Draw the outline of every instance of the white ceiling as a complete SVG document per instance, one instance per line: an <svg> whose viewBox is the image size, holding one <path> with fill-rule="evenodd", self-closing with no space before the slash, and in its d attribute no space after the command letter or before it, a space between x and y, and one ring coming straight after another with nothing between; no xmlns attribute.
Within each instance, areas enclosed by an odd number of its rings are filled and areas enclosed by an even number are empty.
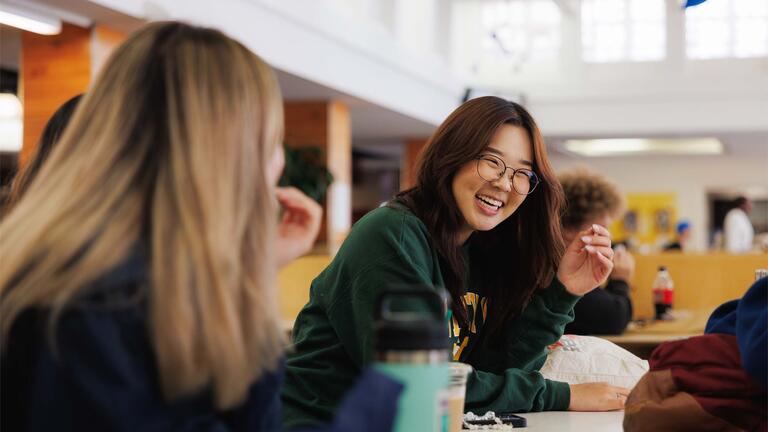
<svg viewBox="0 0 768 432"><path fill-rule="evenodd" d="M306 100L341 100L349 106L352 126L353 143L360 141L396 141L416 137L425 137L430 135L436 126L401 114L351 96L322 85L279 70L276 71L284 99L289 101Z"/></svg>
<svg viewBox="0 0 768 432"><path fill-rule="evenodd" d="M277 70L278 79L285 99L290 101L303 100L342 100L349 106L352 123L353 144L357 146L375 144L399 144L405 139L429 136L437 125L427 123L349 95L319 83L311 81L283 71ZM732 156L768 159L768 131L740 132L722 132L705 134L722 139L726 149L726 154ZM110 26L128 31L137 26L139 21L93 3L67 0L41 0L50 6L65 8L71 12L87 17L95 22L107 22ZM18 69L20 52L19 31L0 25L0 65L5 68ZM567 138L607 138L607 136L548 136L547 141L554 154L561 153L562 143ZM376 86L376 78L371 76L371 85ZM673 138L675 134L665 134L664 138Z"/></svg>
<svg viewBox="0 0 768 432"><path fill-rule="evenodd" d="M349 106L352 123L353 141L387 140L394 141L415 137L428 136L433 131L434 126L387 109L375 105L324 86L278 70L277 73L284 99L292 101L301 100L342 100ZM18 70L20 59L20 30L0 24L0 66L7 69Z"/></svg>

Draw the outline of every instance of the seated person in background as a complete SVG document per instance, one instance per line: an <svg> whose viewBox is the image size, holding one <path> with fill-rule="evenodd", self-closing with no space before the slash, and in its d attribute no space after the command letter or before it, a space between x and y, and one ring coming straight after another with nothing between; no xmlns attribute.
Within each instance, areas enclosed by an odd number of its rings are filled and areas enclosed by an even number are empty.
<svg viewBox="0 0 768 432"><path fill-rule="evenodd" d="M677 236L675 241L664 246L664 251L683 251L686 249L686 245L690 239L691 233L690 222L683 220L677 223L676 230L676 234Z"/></svg>
<svg viewBox="0 0 768 432"><path fill-rule="evenodd" d="M574 308L575 320L565 327L565 334L622 334L632 317L632 303L629 297L629 282L633 276L635 265L633 257L624 247L618 246L613 257L614 268L606 285L600 289L596 289L584 295ZM603 176L585 169L579 169L562 173L559 178L565 194L566 208L562 218L562 232L566 244L572 242L579 232L594 224L609 226L614 219L620 217L624 207L624 201L617 187Z"/></svg>
<svg viewBox="0 0 768 432"><path fill-rule="evenodd" d="M69 122L73 112L82 95L78 95L73 97L60 106L46 124L44 129L31 157L20 169L9 188L0 191L0 217L8 212L14 203L18 201L33 179L63 133L64 129Z"/></svg>
<svg viewBox="0 0 768 432"><path fill-rule="evenodd" d="M705 333L709 334L716 333L728 334L736 336L738 343L742 367L751 377L765 389L768 389L768 278L764 277L757 281L740 300L733 300L725 303L718 307L710 317L706 326Z"/></svg>
<svg viewBox="0 0 768 432"><path fill-rule="evenodd" d="M9 198L4 211L9 211L12 206L17 202L28 188L32 181L37 175L44 162L48 159L53 149L62 136L66 127L80 100L83 95L78 95L71 98L61 105L48 121L29 161L23 166L14 179L12 184Z"/></svg>

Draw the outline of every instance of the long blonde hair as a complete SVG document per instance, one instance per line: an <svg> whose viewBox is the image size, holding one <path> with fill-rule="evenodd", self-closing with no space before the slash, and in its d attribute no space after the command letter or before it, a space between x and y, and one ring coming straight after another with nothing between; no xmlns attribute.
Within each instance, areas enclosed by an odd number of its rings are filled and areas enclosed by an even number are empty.
<svg viewBox="0 0 768 432"><path fill-rule="evenodd" d="M211 387L218 407L229 408L243 401L249 385L267 370L275 369L284 344L274 296L275 266L271 251L276 221L276 200L264 168L282 139L282 106L279 90L271 68L246 48L218 31L177 23L154 23L135 33L114 53L76 111L58 146L20 201L0 224L0 329L3 345L16 318L27 308L42 307L49 310L52 324L91 282L125 260L138 241L143 239L149 252L147 285L148 325L164 395L169 401Z"/></svg>

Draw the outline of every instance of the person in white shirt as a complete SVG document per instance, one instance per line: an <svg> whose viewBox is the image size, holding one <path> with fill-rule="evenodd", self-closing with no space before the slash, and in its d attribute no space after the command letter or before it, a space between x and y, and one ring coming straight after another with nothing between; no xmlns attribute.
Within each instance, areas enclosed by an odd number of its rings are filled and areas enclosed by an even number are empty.
<svg viewBox="0 0 768 432"><path fill-rule="evenodd" d="M734 202L734 208L727 213L724 224L725 248L727 252L734 253L741 253L750 251L753 245L754 229L749 219L748 215L752 208L752 204L750 200L745 197L739 197Z"/></svg>

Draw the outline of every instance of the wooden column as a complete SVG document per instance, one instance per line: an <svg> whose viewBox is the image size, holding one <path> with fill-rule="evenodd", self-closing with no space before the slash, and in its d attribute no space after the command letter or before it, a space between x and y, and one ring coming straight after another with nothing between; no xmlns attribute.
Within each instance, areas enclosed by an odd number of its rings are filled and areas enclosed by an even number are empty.
<svg viewBox="0 0 768 432"><path fill-rule="evenodd" d="M405 190L414 186L416 182L418 162L422 151L426 145L428 138L413 138L408 140L404 144L404 149L401 164L401 174L400 189Z"/></svg>
<svg viewBox="0 0 768 432"><path fill-rule="evenodd" d="M117 46L118 46L127 38L127 34L123 32L101 25L97 25L92 29L91 40L91 64L92 76L94 79Z"/></svg>
<svg viewBox="0 0 768 432"><path fill-rule="evenodd" d="M350 229L352 208L351 203L351 124L348 106L342 102L336 101L301 101L301 102L285 102L285 144L292 147L319 147L324 151L327 165L334 177L334 181L329 189L324 208L324 216L318 243L327 245L327 251L334 253L342 243Z"/></svg>
<svg viewBox="0 0 768 432"><path fill-rule="evenodd" d="M19 94L23 107L23 145L19 163L24 164L33 152L46 123L59 106L72 97L85 91L106 56L125 38L125 34L100 26L91 29L64 23L61 34L48 36L23 31L22 36Z"/></svg>
<svg viewBox="0 0 768 432"><path fill-rule="evenodd" d="M47 121L60 105L70 98L85 91L91 78L90 30L65 23L59 35L46 36L24 31L22 35L22 42L19 89L19 93L23 108L23 145L20 157L21 165L25 164L28 158L32 154Z"/></svg>

